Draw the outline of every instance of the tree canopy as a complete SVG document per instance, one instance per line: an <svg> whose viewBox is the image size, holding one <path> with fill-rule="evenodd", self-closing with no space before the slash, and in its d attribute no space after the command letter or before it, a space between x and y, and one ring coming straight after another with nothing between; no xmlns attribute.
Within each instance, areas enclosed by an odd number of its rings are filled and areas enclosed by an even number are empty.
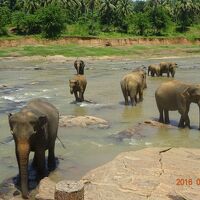
<svg viewBox="0 0 200 200"><path fill-rule="evenodd" d="M17 34L36 34L41 33L45 37L58 37L64 30L66 34L69 26L73 26L82 31L84 30L88 35L96 35L100 32L115 32L146 36L153 35L165 35L170 27L174 27L174 30L181 32L187 31L189 27L200 22L200 0L148 0L144 1L138 0L135 1L131 0L30 0L0 0L0 35L5 34L6 27L15 27Z"/></svg>

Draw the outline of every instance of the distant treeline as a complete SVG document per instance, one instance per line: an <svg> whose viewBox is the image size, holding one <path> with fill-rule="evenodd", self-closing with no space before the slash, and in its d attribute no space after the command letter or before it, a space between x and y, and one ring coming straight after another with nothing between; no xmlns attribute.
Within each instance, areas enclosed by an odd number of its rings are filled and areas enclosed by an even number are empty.
<svg viewBox="0 0 200 200"><path fill-rule="evenodd" d="M0 35L5 35L9 32L22 35L37 34L41 34L45 37L50 38L54 38L58 37L63 33L68 33L73 26L81 32L82 31L88 35L95 36L102 32L107 33L111 32L145 36L166 36L172 29L176 32L186 32L190 26L200 25L200 0L148 0L144 1L122 0L0 0Z"/></svg>

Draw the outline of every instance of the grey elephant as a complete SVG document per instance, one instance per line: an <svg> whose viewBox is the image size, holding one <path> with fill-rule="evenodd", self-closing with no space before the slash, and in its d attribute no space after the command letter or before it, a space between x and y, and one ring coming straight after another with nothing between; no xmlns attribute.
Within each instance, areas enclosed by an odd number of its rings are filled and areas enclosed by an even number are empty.
<svg viewBox="0 0 200 200"><path fill-rule="evenodd" d="M87 85L87 81L85 76L83 75L76 75L71 79L69 81L70 93L73 94L74 94L75 98L75 99L77 102L81 102L84 101L84 93Z"/></svg>
<svg viewBox="0 0 200 200"><path fill-rule="evenodd" d="M188 114L191 102L192 103L197 103L199 107L199 112L200 110L200 85L194 84L188 84L178 81L175 80L167 82L161 84L156 91L155 94L156 101L159 112L160 113L159 122L169 123L169 111L173 111L178 110L181 116L180 119L178 127L186 127L186 126L190 128L190 120ZM199 129L200 127L200 121L199 123Z"/></svg>
<svg viewBox="0 0 200 200"><path fill-rule="evenodd" d="M59 118L59 113L57 109L51 104L41 99L35 99L30 101L27 105L18 112L14 114L9 114L8 118L11 132L13 136L15 143L15 149L19 170L20 184L23 198L28 198L28 169L29 155L30 151L35 152L32 164L36 169L38 174L39 179L43 178L46 174L45 165L45 150L48 150L48 168L51 170L55 169L56 166L54 150L55 146L55 142L57 135L58 126Z"/></svg>
<svg viewBox="0 0 200 200"><path fill-rule="evenodd" d="M162 62L158 65L160 65L160 76L164 75L163 74L163 73L167 73L168 78L170 75L170 73L173 78L175 75L176 69L178 65L176 64L178 63L172 62Z"/></svg>
<svg viewBox="0 0 200 200"><path fill-rule="evenodd" d="M139 100L142 101L143 99L143 90L147 87L146 80L146 72L143 70L138 69L140 70L135 70L128 74L123 77L120 83L122 92L125 100L125 105L128 105L129 103L128 97L129 98L130 96L131 105L134 106L138 101L137 97L139 94Z"/></svg>
<svg viewBox="0 0 200 200"><path fill-rule="evenodd" d="M74 66L77 72L77 76L78 74L83 75L84 75L84 70L85 64L83 60L78 60L78 59L74 62Z"/></svg>
<svg viewBox="0 0 200 200"><path fill-rule="evenodd" d="M154 64L152 64L148 66L148 75L149 77L149 72L153 78L155 74L157 77L160 76L160 65Z"/></svg>

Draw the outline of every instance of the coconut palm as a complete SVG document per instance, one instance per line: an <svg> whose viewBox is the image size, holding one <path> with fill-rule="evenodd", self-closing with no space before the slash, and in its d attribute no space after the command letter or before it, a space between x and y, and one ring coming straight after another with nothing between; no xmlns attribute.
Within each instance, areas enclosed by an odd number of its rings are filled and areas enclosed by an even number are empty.
<svg viewBox="0 0 200 200"><path fill-rule="evenodd" d="M187 27L192 24L195 14L200 11L200 8L199 1L193 0L177 0L175 8L175 13L177 13L177 16L178 22L180 26L181 31L183 31L187 30Z"/></svg>
<svg viewBox="0 0 200 200"><path fill-rule="evenodd" d="M128 0L120 0L122 1L118 1L117 8L117 12L120 16L124 18L130 14L133 10L133 6L132 1Z"/></svg>
<svg viewBox="0 0 200 200"><path fill-rule="evenodd" d="M31 14L35 12L39 7L40 5L40 1L38 0L30 0L32 1L28 0L19 0L17 1L17 5L19 8L23 8L26 13L30 13Z"/></svg>

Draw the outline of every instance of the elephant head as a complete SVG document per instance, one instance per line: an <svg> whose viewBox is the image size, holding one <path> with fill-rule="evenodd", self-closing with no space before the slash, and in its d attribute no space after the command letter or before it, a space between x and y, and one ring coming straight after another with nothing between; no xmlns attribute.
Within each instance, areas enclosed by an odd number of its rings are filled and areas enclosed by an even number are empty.
<svg viewBox="0 0 200 200"><path fill-rule="evenodd" d="M85 65L83 60L77 60L74 62L74 66L77 72L77 76L79 74L83 75L84 73L84 69Z"/></svg>
<svg viewBox="0 0 200 200"><path fill-rule="evenodd" d="M200 85L196 85L192 84L193 85L189 85L181 95L182 95L182 104L186 104L184 103L187 102L190 104L191 103L196 103L198 105L199 109L199 130L200 128Z"/></svg>
<svg viewBox="0 0 200 200"><path fill-rule="evenodd" d="M70 79L72 80L69 80L70 93L73 94L74 93L74 89L78 87L79 85L79 84L78 80Z"/></svg>
<svg viewBox="0 0 200 200"><path fill-rule="evenodd" d="M43 129L45 128L45 124L47 123L47 117L45 116L39 116L30 111L26 111L22 112L22 111L17 113L8 115L8 119L10 127L11 135L12 133L15 142L15 146L16 156L18 164L19 170L19 174L21 187L22 195L24 198L28 198L28 168L29 154L32 149L31 148L31 144L35 142L37 142L34 138L39 134L44 133Z"/></svg>

